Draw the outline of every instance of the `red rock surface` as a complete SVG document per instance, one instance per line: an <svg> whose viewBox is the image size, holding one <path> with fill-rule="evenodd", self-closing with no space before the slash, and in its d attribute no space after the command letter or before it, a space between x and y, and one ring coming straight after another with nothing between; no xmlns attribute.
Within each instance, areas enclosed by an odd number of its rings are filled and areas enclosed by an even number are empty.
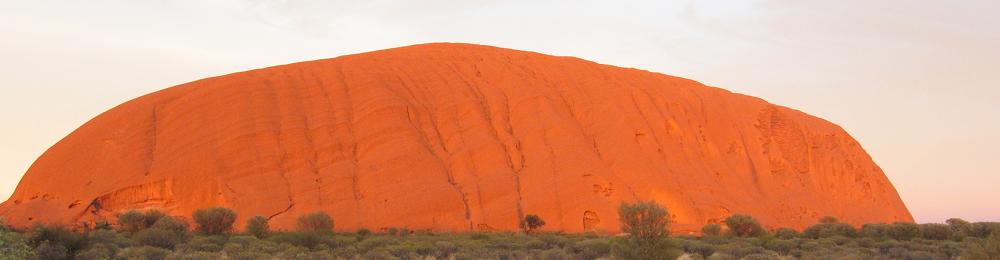
<svg viewBox="0 0 1000 260"><path fill-rule="evenodd" d="M41 222L80 224L134 208L161 208L174 215L187 216L195 209L216 206L234 208L240 215L239 223L256 214L270 217L274 227L291 228L297 216L321 210L333 215L338 229L401 227L442 231L516 230L523 214L537 214L547 222L545 230L618 232L616 209L621 201L654 200L669 208L674 231L691 232L735 213L750 213L768 227L788 226L802 228L829 214L851 224L913 220L894 188L860 145L838 126L805 113L689 80L641 70L615 67L572 58L468 44L425 44L242 72L188 83L131 100L91 120L48 150L29 169L11 198L0 206L0 214L16 227Z"/></svg>

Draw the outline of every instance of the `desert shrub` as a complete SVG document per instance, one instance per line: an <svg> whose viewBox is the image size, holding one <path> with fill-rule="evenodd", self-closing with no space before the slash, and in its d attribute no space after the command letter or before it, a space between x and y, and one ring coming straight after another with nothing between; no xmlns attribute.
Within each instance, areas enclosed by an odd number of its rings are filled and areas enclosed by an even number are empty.
<svg viewBox="0 0 1000 260"><path fill-rule="evenodd" d="M924 239L935 240L944 240L948 239L952 237L952 229L948 225L935 223L929 223L920 225L922 231L921 232Z"/></svg>
<svg viewBox="0 0 1000 260"><path fill-rule="evenodd" d="M564 250L559 248L551 248L546 250L542 251L538 254L538 259L566 260L570 260L577 259L573 255L568 253Z"/></svg>
<svg viewBox="0 0 1000 260"><path fill-rule="evenodd" d="M879 224L866 224L862 225L860 232L860 236L880 240L889 238L893 237L893 229L891 225L885 224L877 223Z"/></svg>
<svg viewBox="0 0 1000 260"><path fill-rule="evenodd" d="M334 226L333 219L326 213L321 211L308 214L301 216L297 219L297 231L323 231L330 232Z"/></svg>
<svg viewBox="0 0 1000 260"><path fill-rule="evenodd" d="M114 256L121 249L134 246L135 242L127 237L116 231L105 229L98 229L86 233L85 235L86 245L80 252L76 253L76 259L111 259L104 256Z"/></svg>
<svg viewBox="0 0 1000 260"><path fill-rule="evenodd" d="M825 216L819 219L819 223L824 224L840 223L839 222L839 221L836 217L830 216Z"/></svg>
<svg viewBox="0 0 1000 260"><path fill-rule="evenodd" d="M987 239L971 243L962 254L962 259L990 259L988 260L1000 259L1000 232L995 232Z"/></svg>
<svg viewBox="0 0 1000 260"><path fill-rule="evenodd" d="M725 253L719 252L717 252L715 253L705 259L709 260L737 260L738 258L734 256Z"/></svg>
<svg viewBox="0 0 1000 260"><path fill-rule="evenodd" d="M132 209L117 215L117 218L120 229L125 232L133 233L150 227L158 220L166 215L161 211L153 209L142 212Z"/></svg>
<svg viewBox="0 0 1000 260"><path fill-rule="evenodd" d="M797 244L794 241L782 239L773 239L765 243L764 246L766 249L771 250L778 253L778 254L785 255L789 254L791 250L796 248Z"/></svg>
<svg viewBox="0 0 1000 260"><path fill-rule="evenodd" d="M978 222L970 224L969 229L967 235L980 238L988 238L991 234L995 233L1000 232L1000 223L994 222Z"/></svg>
<svg viewBox="0 0 1000 260"><path fill-rule="evenodd" d="M275 233L268 236L268 240L278 243L284 243L307 248L314 248L324 242L326 238L326 235L322 233L309 231L299 231L295 232L291 232Z"/></svg>
<svg viewBox="0 0 1000 260"><path fill-rule="evenodd" d="M745 242L739 241L735 241L721 246L718 249L718 251L738 258L742 258L748 255L755 254L765 253L766 249L760 246L756 246Z"/></svg>
<svg viewBox="0 0 1000 260"><path fill-rule="evenodd" d="M138 243L146 246L150 246L167 249L172 249L181 242L182 238L177 234L169 230L154 228L149 228L137 232L133 235L133 239Z"/></svg>
<svg viewBox="0 0 1000 260"><path fill-rule="evenodd" d="M258 238L263 238L267 236L270 232L269 224L268 219L262 216L254 216L248 220L245 228L245 232Z"/></svg>
<svg viewBox="0 0 1000 260"><path fill-rule="evenodd" d="M673 247L667 239L668 233L667 228L669 221L668 211L653 201L632 204L622 203L619 208L618 213L622 227L622 231L629 234L628 239L614 247L615 254L625 259L675 259L681 252Z"/></svg>
<svg viewBox="0 0 1000 260"><path fill-rule="evenodd" d="M237 216L235 212L229 209L220 207L214 207L216 208L200 209L195 211L192 215L192 217L195 222L199 232L210 235L214 235L223 234L229 232L232 228Z"/></svg>
<svg viewBox="0 0 1000 260"><path fill-rule="evenodd" d="M60 244L51 242L47 240L39 243L35 248L35 252L36 256L40 259L50 259L54 260L63 259L70 259L70 255L66 247Z"/></svg>
<svg viewBox="0 0 1000 260"><path fill-rule="evenodd" d="M592 238L575 242L573 245L574 252L578 258L587 259L596 259L609 256L611 249L611 244L610 240L602 238Z"/></svg>
<svg viewBox="0 0 1000 260"><path fill-rule="evenodd" d="M65 251L68 258L72 256L86 245L86 239L80 234L71 231L61 226L55 226L37 225L28 232L27 237L27 244L32 247L35 247L39 257L42 257L43 253L38 249L42 244L46 244L44 249L53 255L58 255L57 251ZM58 258L49 258L52 259L60 259Z"/></svg>
<svg viewBox="0 0 1000 260"><path fill-rule="evenodd" d="M399 229L395 227L391 227L387 229L386 230L386 234L387 234L391 236L397 236L399 232Z"/></svg>
<svg viewBox="0 0 1000 260"><path fill-rule="evenodd" d="M545 221L538 216L533 214L530 214L525 216L525 217L521 224L521 228L527 233L531 233L546 224Z"/></svg>
<svg viewBox="0 0 1000 260"><path fill-rule="evenodd" d="M908 241L916 238L921 237L921 230L919 225L914 223L906 222L896 222L891 225L891 237L897 240Z"/></svg>
<svg viewBox="0 0 1000 260"><path fill-rule="evenodd" d="M842 223L832 223L824 223L813 225L802 232L805 237L816 239L817 238L822 238L838 236L849 237L853 237L857 236L857 232L853 227L848 224Z"/></svg>
<svg viewBox="0 0 1000 260"><path fill-rule="evenodd" d="M795 238L799 236L799 232L793 229L787 228L778 228L774 233L775 237L782 239L791 239Z"/></svg>
<svg viewBox="0 0 1000 260"><path fill-rule="evenodd" d="M118 249L114 249L110 246L106 244L95 244L97 245L90 246L82 250L75 255L74 260L96 260L111 259L115 256Z"/></svg>
<svg viewBox="0 0 1000 260"><path fill-rule="evenodd" d="M185 243L175 246L178 251L193 252L217 252L221 251L223 246L226 242L227 238L223 236L215 235L217 236L196 236L191 239Z"/></svg>
<svg viewBox="0 0 1000 260"><path fill-rule="evenodd" d="M34 253L24 237L20 234L9 229L7 227L1 220L0 222L0 259L26 259L34 257Z"/></svg>
<svg viewBox="0 0 1000 260"><path fill-rule="evenodd" d="M192 252L176 251L166 257L167 260L208 260L223 259L222 255L218 253L208 252ZM285 259L294 259L292 258L282 258Z"/></svg>
<svg viewBox="0 0 1000 260"><path fill-rule="evenodd" d="M364 240L366 238L370 235L371 235L371 231L369 229L365 228L361 228L356 231L356 237L358 241Z"/></svg>
<svg viewBox="0 0 1000 260"><path fill-rule="evenodd" d="M744 237L759 236L765 233L763 229L757 220L751 216L742 214L736 214L729 217L724 221L727 226L732 234L739 237Z"/></svg>
<svg viewBox="0 0 1000 260"><path fill-rule="evenodd" d="M153 229L160 229L168 231L173 233L182 241L187 239L189 228L188 224L185 222L176 218L168 216L164 216L155 222L150 228Z"/></svg>
<svg viewBox="0 0 1000 260"><path fill-rule="evenodd" d="M253 236L235 236L230 238L223 248L223 251L228 258L235 259L265 259L270 258L271 254L280 250L276 247L272 247L269 243L260 240Z"/></svg>
<svg viewBox="0 0 1000 260"><path fill-rule="evenodd" d="M143 214L136 210L130 210L125 212L124 212L117 215L117 219L120 229L124 232L128 232L132 233L142 229L146 228L145 220Z"/></svg>
<svg viewBox="0 0 1000 260"><path fill-rule="evenodd" d="M437 241L433 244L438 254L437 256L441 258L446 258L450 255L456 253L458 248L457 247L454 242L448 241Z"/></svg>
<svg viewBox="0 0 1000 260"><path fill-rule="evenodd" d="M718 248L717 246L712 244L700 241L693 241L687 244L684 249L687 252L699 255L706 258L710 256L716 252Z"/></svg>
<svg viewBox="0 0 1000 260"><path fill-rule="evenodd" d="M701 228L701 232L703 236L717 236L721 234L721 226L718 224L711 223L705 225Z"/></svg>
<svg viewBox="0 0 1000 260"><path fill-rule="evenodd" d="M157 247L147 246L141 246L139 247L133 247L125 249L119 254L118 258L123 259L130 259L153 260L160 260L165 259L168 254L170 254L169 250Z"/></svg>

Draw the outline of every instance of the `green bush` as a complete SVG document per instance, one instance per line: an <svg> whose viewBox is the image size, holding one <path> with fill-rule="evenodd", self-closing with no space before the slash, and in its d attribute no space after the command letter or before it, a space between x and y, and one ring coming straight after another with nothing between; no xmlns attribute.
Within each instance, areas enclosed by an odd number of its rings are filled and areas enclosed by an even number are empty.
<svg viewBox="0 0 1000 260"><path fill-rule="evenodd" d="M765 243L764 247L769 250L776 252L782 255L788 255L793 249L797 248L797 244L793 241L784 239L773 239Z"/></svg>
<svg viewBox="0 0 1000 260"><path fill-rule="evenodd" d="M850 237L857 237L857 231L851 225L843 223L833 223L823 223L814 225L804 230L803 235L807 237L815 239L818 238L824 238L837 236Z"/></svg>
<svg viewBox="0 0 1000 260"><path fill-rule="evenodd" d="M162 217L166 216L163 212L153 209L142 212L132 209L117 215L118 225L123 232L133 233L150 227Z"/></svg>
<svg viewBox="0 0 1000 260"><path fill-rule="evenodd" d="M195 211L192 216L197 226L197 230L202 233L210 235L215 235L227 233L232 230L233 225L238 215L233 211L229 209L220 207L214 207L216 208L200 209Z"/></svg>
<svg viewBox="0 0 1000 260"><path fill-rule="evenodd" d="M948 225L935 223L929 223L920 225L922 235L924 239L935 240L944 240L952 238L952 229Z"/></svg>
<svg viewBox="0 0 1000 260"><path fill-rule="evenodd" d="M94 260L113 259L119 249L107 244L98 244L87 247L86 249L82 250L75 255L74 259L79 260Z"/></svg>
<svg viewBox="0 0 1000 260"><path fill-rule="evenodd" d="M86 239L81 234L73 232L61 226L55 226L37 225L29 231L27 235L27 244L32 247L35 247L40 258L45 254L53 256L57 256L64 251L67 257L72 257L75 253L86 245ZM42 249L38 249L42 244L46 244ZM41 252L43 248L46 252ZM53 259L60 259L58 258L50 258Z"/></svg>
<svg viewBox="0 0 1000 260"><path fill-rule="evenodd" d="M764 230L756 219L751 216L742 214L736 214L729 217L724 221L727 226L732 234L739 237L752 237L759 236L765 234Z"/></svg>
<svg viewBox="0 0 1000 260"><path fill-rule="evenodd" d="M153 260L160 260L165 259L168 254L170 254L169 250L157 247L147 246L141 246L139 247L134 247L128 248L124 250L120 253L118 258L120 259Z"/></svg>
<svg viewBox="0 0 1000 260"><path fill-rule="evenodd" d="M709 257L715 253L718 249L718 246L708 243L701 241L692 241L683 248L687 252L697 254L705 258Z"/></svg>
<svg viewBox="0 0 1000 260"><path fill-rule="evenodd" d="M894 222L891 227L891 235L894 239L903 241L907 241L912 240L916 238L921 237L921 230L919 225L914 223L908 222Z"/></svg>
<svg viewBox="0 0 1000 260"><path fill-rule="evenodd" d="M703 236L717 236L721 234L721 226L718 224L711 223L705 225L701 228L701 232Z"/></svg>
<svg viewBox="0 0 1000 260"><path fill-rule="evenodd" d="M601 238L593 238L579 241L573 244L573 248L578 258L587 259L596 259L606 257L610 255L612 245L610 240Z"/></svg>
<svg viewBox="0 0 1000 260"><path fill-rule="evenodd" d="M860 236L874 239L881 240L893 237L893 227L887 224L880 224L865 224L861 226Z"/></svg>
<svg viewBox="0 0 1000 260"><path fill-rule="evenodd" d="M195 236L187 242L176 246L175 248L180 251L193 252L217 252L221 251L223 246L226 242L227 238L223 236Z"/></svg>
<svg viewBox="0 0 1000 260"><path fill-rule="evenodd" d="M258 238L265 238L270 232L269 224L268 219L262 216L255 216L249 219L248 219L245 230L246 230L246 233L254 236Z"/></svg>
<svg viewBox="0 0 1000 260"><path fill-rule="evenodd" d="M334 226L333 220L327 213L320 211L301 216L297 220L297 231L318 231L331 232Z"/></svg>
<svg viewBox="0 0 1000 260"><path fill-rule="evenodd" d="M182 241L179 235L169 230L161 229L152 228L148 229L145 229L135 233L132 238L141 245L150 246L167 249L172 249Z"/></svg>
<svg viewBox="0 0 1000 260"><path fill-rule="evenodd" d="M50 259L54 260L63 259L70 259L70 255L66 247L60 244L51 242L46 240L39 243L35 248L35 252L36 256L40 259Z"/></svg>
<svg viewBox="0 0 1000 260"><path fill-rule="evenodd" d="M775 237L782 239L792 239L798 237L800 234L796 230L788 228L779 228L774 232Z"/></svg>
<svg viewBox="0 0 1000 260"><path fill-rule="evenodd" d="M208 260L223 259L222 255L218 253L206 252L185 252L175 252L171 254L166 257L167 260ZM295 259L293 258L283 258L286 259Z"/></svg>
<svg viewBox="0 0 1000 260"><path fill-rule="evenodd" d="M0 259L26 259L34 257L34 252L22 235L7 228L7 226L0 221Z"/></svg>
<svg viewBox="0 0 1000 260"><path fill-rule="evenodd" d="M992 233L989 238L981 242L972 243L962 254L962 259L990 259L988 260L1000 259L1000 232Z"/></svg>
<svg viewBox="0 0 1000 260"><path fill-rule="evenodd" d="M188 235L189 227L187 223L183 221L173 217L167 216L163 216L150 227L152 229L160 229L168 231L173 233L181 240L186 240Z"/></svg>

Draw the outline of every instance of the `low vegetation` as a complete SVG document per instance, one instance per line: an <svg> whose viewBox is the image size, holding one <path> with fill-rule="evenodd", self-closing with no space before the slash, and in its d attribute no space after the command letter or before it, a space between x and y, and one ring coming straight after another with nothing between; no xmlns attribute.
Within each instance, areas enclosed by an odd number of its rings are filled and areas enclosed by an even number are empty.
<svg viewBox="0 0 1000 260"><path fill-rule="evenodd" d="M735 214L720 223L707 224L701 229L703 236L672 236L668 233L670 221L668 210L651 201L620 205L618 213L624 235L572 234L544 232L545 220L534 214L527 214L521 223L523 232L494 232L438 233L391 228L376 233L363 229L348 233L335 232L334 218L322 211L300 216L294 231L270 230L267 217L257 216L247 218L244 230L233 230L237 214L226 208L199 209L191 217L191 225L176 216L169 216L159 211L127 211L118 216L116 225L98 224L83 230L69 230L63 227L42 225L24 230L15 230L0 224L0 259L353 259L977 259L1000 259L1000 223L988 222L971 223L960 219L950 219L944 224L919 224L901 222L886 224L867 224L858 228L827 216L800 232L790 228L765 229L751 215Z"/></svg>

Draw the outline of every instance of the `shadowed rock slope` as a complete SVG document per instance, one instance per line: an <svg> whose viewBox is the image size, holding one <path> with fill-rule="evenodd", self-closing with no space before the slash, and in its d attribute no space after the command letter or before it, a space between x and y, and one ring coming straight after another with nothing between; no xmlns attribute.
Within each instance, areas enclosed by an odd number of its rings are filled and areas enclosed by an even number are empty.
<svg viewBox="0 0 1000 260"><path fill-rule="evenodd" d="M240 213L239 223L256 214L271 218L273 228L293 228L296 216L322 210L334 216L337 230L398 227L443 231L516 230L522 216L535 213L547 221L546 230L618 232L617 207L623 201L654 200L670 209L674 231L689 232L738 212L755 215L765 226L803 228L828 214L851 224L913 220L891 184L858 143L837 125L798 111L689 80L641 70L615 67L572 58L469 44L425 44L242 72L183 84L129 101L96 117L50 148L32 165L9 200L0 205L0 214L16 227L41 222L79 225L135 208L159 208L177 216L188 216L195 209L216 206L230 207Z"/></svg>

